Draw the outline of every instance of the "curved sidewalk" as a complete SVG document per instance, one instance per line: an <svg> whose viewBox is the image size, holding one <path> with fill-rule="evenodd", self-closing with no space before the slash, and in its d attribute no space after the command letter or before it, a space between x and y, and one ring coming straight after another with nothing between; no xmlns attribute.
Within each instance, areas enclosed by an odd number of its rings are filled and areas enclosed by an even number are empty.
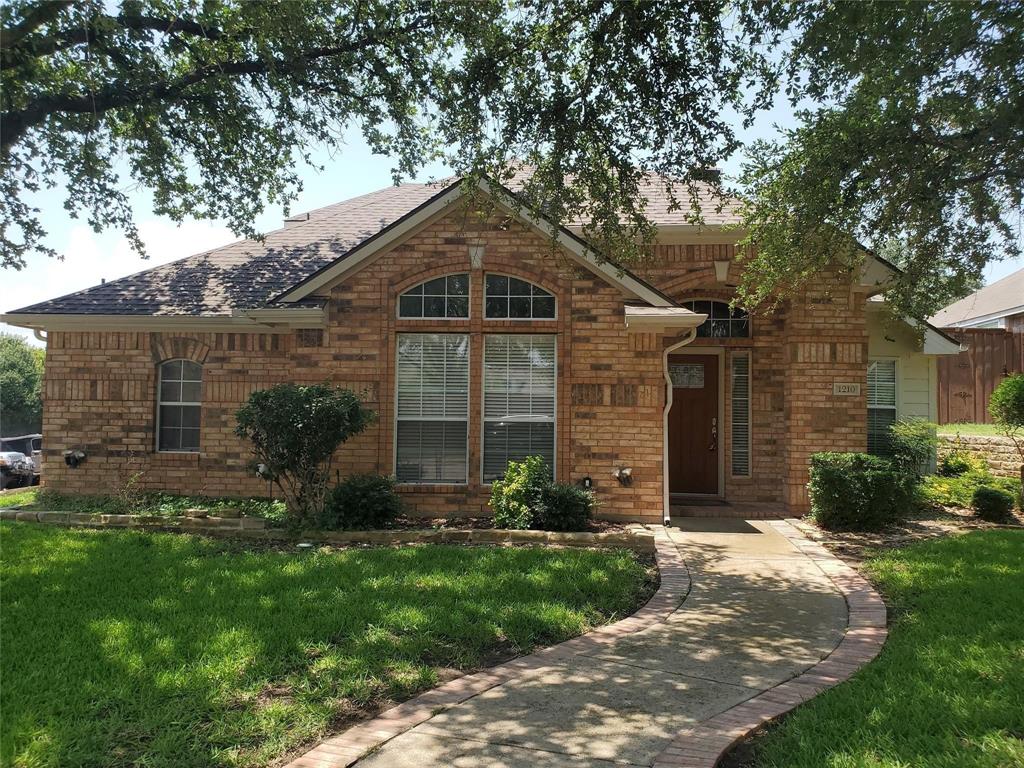
<svg viewBox="0 0 1024 768"><path fill-rule="evenodd" d="M442 766L493 768L599 765L710 767L732 742L756 726L847 677L876 654L884 639L885 607L863 579L787 522L698 519L684 522L686 530L655 528L661 587L648 604L630 618L546 650L443 685L328 740L291 763L289 768L390 768Z"/></svg>

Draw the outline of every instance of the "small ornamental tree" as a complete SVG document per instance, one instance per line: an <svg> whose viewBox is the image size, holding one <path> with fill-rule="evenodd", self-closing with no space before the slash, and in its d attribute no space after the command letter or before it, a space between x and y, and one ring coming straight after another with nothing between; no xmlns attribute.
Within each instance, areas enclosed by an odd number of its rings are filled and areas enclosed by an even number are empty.
<svg viewBox="0 0 1024 768"><path fill-rule="evenodd" d="M1022 489L1024 495L1024 373L1007 377L996 387L991 396L989 404L989 411L995 422L1000 429L1014 444L1021 458L1022 464L1020 469Z"/></svg>
<svg viewBox="0 0 1024 768"><path fill-rule="evenodd" d="M313 521L322 512L333 455L338 447L351 437L363 431L375 419L375 412L364 408L355 392L326 384L312 385L280 384L267 389L254 392L236 414L236 434L251 441L256 463L264 465L263 474L282 490L291 520L296 523Z"/></svg>

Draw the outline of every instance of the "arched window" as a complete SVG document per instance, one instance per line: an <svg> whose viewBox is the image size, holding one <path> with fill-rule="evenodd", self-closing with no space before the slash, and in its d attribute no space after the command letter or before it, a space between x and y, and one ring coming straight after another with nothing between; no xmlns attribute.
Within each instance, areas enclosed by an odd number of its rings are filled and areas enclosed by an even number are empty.
<svg viewBox="0 0 1024 768"><path fill-rule="evenodd" d="M485 280L485 317L489 319L555 319L555 299L552 294L524 280L504 275L488 274Z"/></svg>
<svg viewBox="0 0 1024 768"><path fill-rule="evenodd" d="M449 275L432 279L411 288L399 296L399 317L406 319L423 319L430 318L453 319L464 319L469 317L469 275L464 273Z"/></svg>
<svg viewBox="0 0 1024 768"><path fill-rule="evenodd" d="M157 416L157 450L169 452L198 452L200 448L200 425L202 366L191 360L169 360L160 365Z"/></svg>
<svg viewBox="0 0 1024 768"><path fill-rule="evenodd" d="M686 302L681 302L682 306L700 314L706 314L708 318L697 330L697 337L722 338L746 338L750 336L749 318L746 311L738 308L732 309L727 302L708 300L693 300Z"/></svg>

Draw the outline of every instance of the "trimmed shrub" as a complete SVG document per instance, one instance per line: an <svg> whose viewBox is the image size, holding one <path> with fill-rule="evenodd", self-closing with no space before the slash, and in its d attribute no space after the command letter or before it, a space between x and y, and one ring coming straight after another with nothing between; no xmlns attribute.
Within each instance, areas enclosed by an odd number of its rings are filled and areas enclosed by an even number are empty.
<svg viewBox="0 0 1024 768"><path fill-rule="evenodd" d="M919 419L900 420L890 426L889 453L892 462L898 470L920 478L931 465L938 442L937 427L934 423Z"/></svg>
<svg viewBox="0 0 1024 768"><path fill-rule="evenodd" d="M811 456L809 489L812 515L818 524L829 530L878 530L905 518L913 506L914 476L901 471L889 461L881 457L858 453L818 453Z"/></svg>
<svg viewBox="0 0 1024 768"><path fill-rule="evenodd" d="M317 520L321 527L328 530L369 529L388 527L402 511L402 502L395 490L395 481L392 477L373 474L356 474L348 477L328 492L323 511Z"/></svg>
<svg viewBox="0 0 1024 768"><path fill-rule="evenodd" d="M974 491L972 499L972 507L978 517L986 521L996 523L1008 523L1013 521L1012 511L1014 503L1013 495L1001 489L985 486L981 486Z"/></svg>
<svg viewBox="0 0 1024 768"><path fill-rule="evenodd" d="M550 483L542 489L540 509L536 510L532 526L538 529L552 531L577 531L586 530L589 526L595 498L590 491L575 485L563 483Z"/></svg>
<svg viewBox="0 0 1024 768"><path fill-rule="evenodd" d="M542 457L538 456L530 456L521 461L510 461L503 478L493 483L490 504L494 514L493 521L496 528L511 529L528 529L534 526L535 516L542 506L544 489L551 484L551 473Z"/></svg>

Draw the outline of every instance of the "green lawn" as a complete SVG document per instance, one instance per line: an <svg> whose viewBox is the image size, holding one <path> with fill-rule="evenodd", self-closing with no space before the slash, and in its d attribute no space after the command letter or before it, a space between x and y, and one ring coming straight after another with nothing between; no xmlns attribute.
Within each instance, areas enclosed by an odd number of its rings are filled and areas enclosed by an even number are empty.
<svg viewBox="0 0 1024 768"><path fill-rule="evenodd" d="M503 655L561 641L633 610L650 588L648 572L630 553L564 549L427 546L306 553L243 550L240 544L175 534L64 529L3 521L0 526L2 720L0 764L19 766L263 766L388 699L401 699L437 683L439 668L473 669Z"/></svg>
<svg viewBox="0 0 1024 768"><path fill-rule="evenodd" d="M766 768L1004 768L1024 765L1024 534L1013 531L986 531L948 538L881 554L867 563L867 569L894 608L888 640L879 658L848 682L802 706L755 743L755 765Z"/></svg>
<svg viewBox="0 0 1024 768"><path fill-rule="evenodd" d="M937 432L942 435L953 435L960 434L966 436L1002 436L1003 434L997 426L993 424L965 423L959 423L957 424L948 424L939 426Z"/></svg>

